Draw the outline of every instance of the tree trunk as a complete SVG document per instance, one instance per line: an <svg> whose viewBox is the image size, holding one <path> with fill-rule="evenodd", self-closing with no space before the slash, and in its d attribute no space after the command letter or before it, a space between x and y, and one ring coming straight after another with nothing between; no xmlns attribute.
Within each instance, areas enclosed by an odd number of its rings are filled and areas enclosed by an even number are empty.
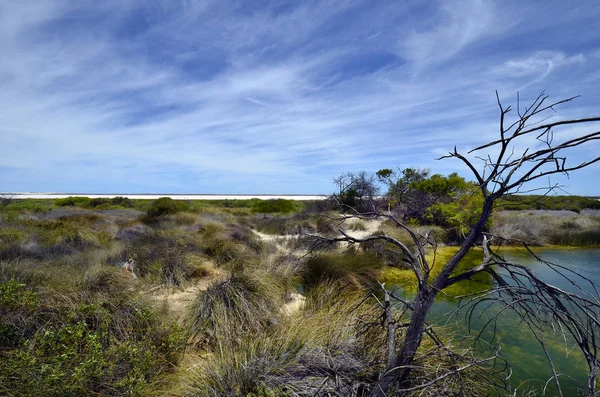
<svg viewBox="0 0 600 397"><path fill-rule="evenodd" d="M436 293L431 293L425 290L418 294L414 304L414 310L408 327L405 335L402 347L389 366L384 374L380 379L370 395L372 397L386 397L388 392L395 382L402 384L407 378L410 372L410 366L421 343L423 337L426 317L435 299Z"/></svg>
<svg viewBox="0 0 600 397"><path fill-rule="evenodd" d="M493 199L488 198L484 204L480 218L471 230L465 241L457 252L444 267L430 287L427 280L423 281L424 285L419 291L414 302L413 312L404 339L402 347L382 376L371 393L369 397L387 397L389 391L395 383L401 385L406 382L411 370L410 366L422 341L427 315L439 291L445 287L448 279L458 264L470 250L477 237L483 230L493 208Z"/></svg>

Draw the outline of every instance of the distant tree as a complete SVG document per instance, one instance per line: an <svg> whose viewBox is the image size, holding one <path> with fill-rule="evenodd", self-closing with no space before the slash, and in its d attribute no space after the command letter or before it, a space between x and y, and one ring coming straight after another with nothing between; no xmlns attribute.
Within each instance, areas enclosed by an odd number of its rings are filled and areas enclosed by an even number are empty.
<svg viewBox="0 0 600 397"><path fill-rule="evenodd" d="M332 196L332 199L345 210L349 208L364 210L373 210L374 203L379 190L375 176L371 175L364 171L357 173L345 173L334 179L334 183L338 186L338 192Z"/></svg>

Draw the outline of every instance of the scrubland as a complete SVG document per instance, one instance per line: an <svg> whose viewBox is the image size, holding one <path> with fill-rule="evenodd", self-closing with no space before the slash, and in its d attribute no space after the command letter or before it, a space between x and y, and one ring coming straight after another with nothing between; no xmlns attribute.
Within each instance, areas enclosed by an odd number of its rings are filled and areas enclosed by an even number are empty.
<svg viewBox="0 0 600 397"><path fill-rule="evenodd" d="M125 199L97 202L83 197L53 201L27 200L7 203L0 211L0 395L28 396L139 395L268 397L275 396L364 396L373 387L376 375L385 365L385 337L378 304L383 294L377 280L407 286L411 284L410 273L403 266L401 251L373 246L328 246L311 253L309 234L336 236L340 227L356 234L385 233L409 244L409 235L387 222L358 220L341 223L322 204L273 201L176 202L169 199L135 202ZM500 211L495 215L491 233L539 244L600 245L600 219L595 211L561 213ZM415 377L451 369L461 358L447 355L429 338L424 341L415 365ZM468 395L485 394L486 387L478 374L466 371L459 382L449 376L427 390L416 390L413 395L459 392ZM441 247L449 242L448 231L440 227L412 225L415 230L430 233ZM440 264L453 250L449 247L436 258ZM122 268L126 262L135 264L128 271ZM451 343L447 334L442 342Z"/></svg>

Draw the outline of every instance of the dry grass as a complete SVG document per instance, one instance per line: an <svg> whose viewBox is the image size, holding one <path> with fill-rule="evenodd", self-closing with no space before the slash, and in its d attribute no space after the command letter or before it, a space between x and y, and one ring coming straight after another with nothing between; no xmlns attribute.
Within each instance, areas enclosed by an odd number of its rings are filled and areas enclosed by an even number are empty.
<svg viewBox="0 0 600 397"><path fill-rule="evenodd" d="M600 218L585 212L579 214L571 211L506 211L496 213L494 217L494 223L491 233L505 239L512 239L521 240L533 245L558 245L575 246L600 245Z"/></svg>

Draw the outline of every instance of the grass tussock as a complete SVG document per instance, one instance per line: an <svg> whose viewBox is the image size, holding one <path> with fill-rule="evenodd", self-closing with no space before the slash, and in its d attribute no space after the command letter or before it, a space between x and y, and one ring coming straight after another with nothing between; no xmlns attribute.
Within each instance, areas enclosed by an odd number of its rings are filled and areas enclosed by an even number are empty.
<svg viewBox="0 0 600 397"><path fill-rule="evenodd" d="M199 295L190 312L188 322L192 337L197 345L208 346L235 344L243 335L260 332L266 327L276 323L278 318L283 296L281 290L276 283L271 280L244 273L234 273L230 278L209 287L207 291Z"/></svg>
<svg viewBox="0 0 600 397"><path fill-rule="evenodd" d="M336 395L349 391L364 382L366 363L374 364L372 351L364 349L365 334L360 332L357 319L372 313L372 305L360 305L362 294L341 294L336 285L337 294L326 293L327 304L310 304L299 316L286 318L253 334L241 336L236 344L218 344L210 357L190 376L188 396L262 396L312 396L321 385L324 393L335 391ZM325 301L325 297L317 297L325 288L315 288L311 296L314 301ZM328 383L328 379L337 375L340 381Z"/></svg>
<svg viewBox="0 0 600 397"><path fill-rule="evenodd" d="M171 286L181 286L188 280L202 272L202 268L192 253L200 251L199 245L193 240L177 233L161 231L155 231L130 243L127 251L129 257L134 259L136 264L136 273L142 278L152 283L165 284Z"/></svg>
<svg viewBox="0 0 600 397"><path fill-rule="evenodd" d="M342 253L324 253L320 255L312 257L306 260L303 275L303 284L308 287L313 286L325 281L338 281L352 285L359 286L372 283L379 269L381 269L383 262L382 258L374 252L370 251L366 252L354 252L349 251Z"/></svg>

